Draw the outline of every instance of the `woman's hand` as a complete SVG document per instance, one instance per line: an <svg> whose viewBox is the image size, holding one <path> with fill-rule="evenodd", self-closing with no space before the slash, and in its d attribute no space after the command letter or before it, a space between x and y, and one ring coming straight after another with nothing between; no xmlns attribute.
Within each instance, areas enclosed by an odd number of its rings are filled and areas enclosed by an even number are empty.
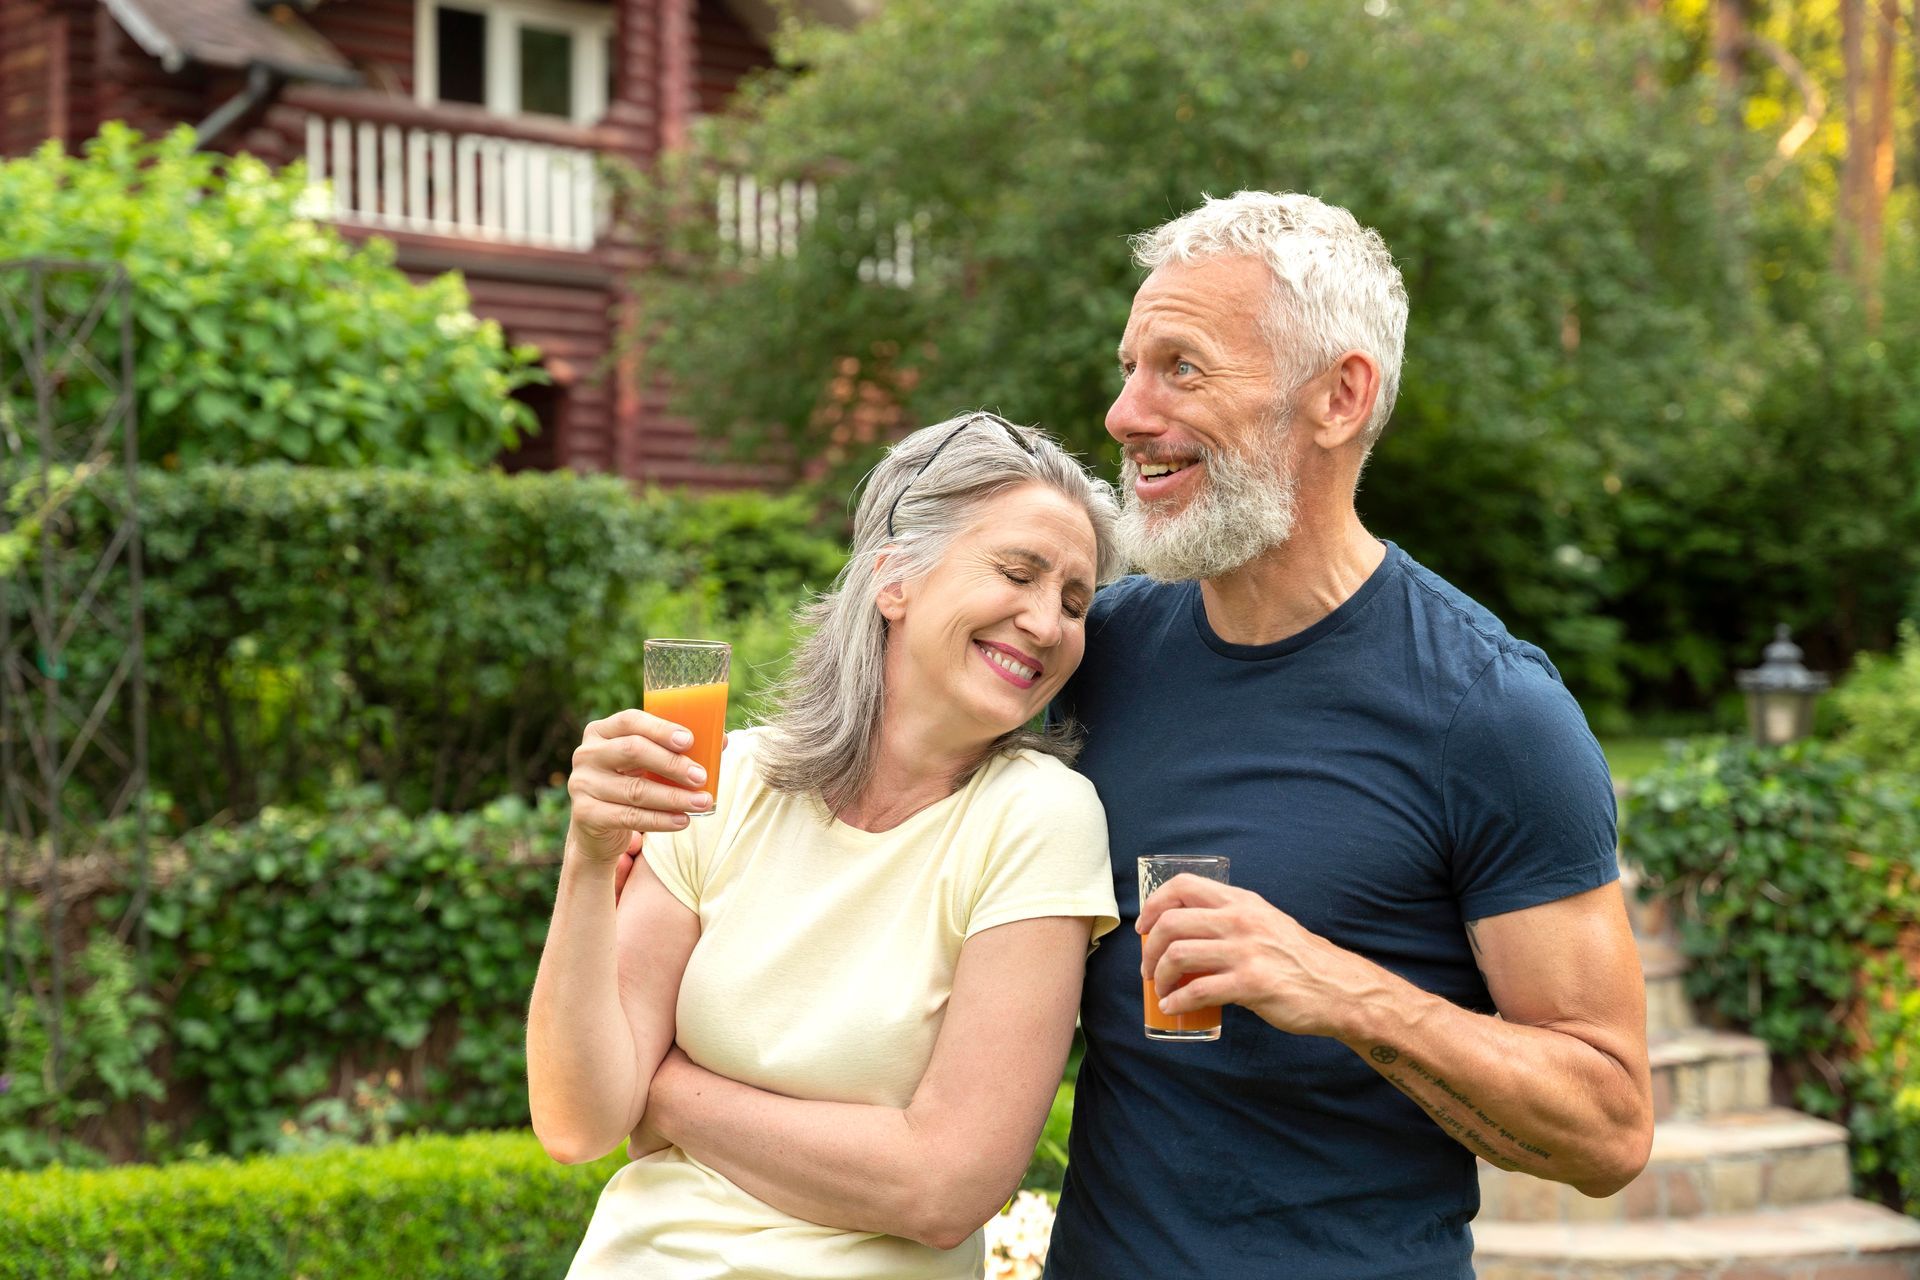
<svg viewBox="0 0 1920 1280"><path fill-rule="evenodd" d="M684 728L634 708L588 724L574 758L568 785L572 808L568 845L592 863L614 862L638 848L633 839L640 832L677 830L687 825L689 812L710 810L714 799L700 788L707 782L704 770L681 752L692 745L692 734Z"/></svg>

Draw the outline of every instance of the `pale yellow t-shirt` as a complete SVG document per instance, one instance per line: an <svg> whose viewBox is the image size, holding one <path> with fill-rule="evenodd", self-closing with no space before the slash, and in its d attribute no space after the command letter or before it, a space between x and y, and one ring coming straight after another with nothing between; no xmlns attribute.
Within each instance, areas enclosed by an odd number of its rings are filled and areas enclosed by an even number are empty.
<svg viewBox="0 0 1920 1280"><path fill-rule="evenodd" d="M732 1079L792 1097L905 1107L930 1061L964 939L999 924L1047 916L1095 917L1095 938L1117 925L1104 814L1091 784L1056 760L1029 751L993 759L959 791L883 833L867 833L834 820L819 801L767 788L754 765L763 730L730 734L715 813L666 838L648 836L645 857L670 892L700 916L701 933L681 981L675 1039L694 1062ZM569 1280L763 1278L767 1280L957 1280L983 1272L981 1232L947 1252L896 1237L832 1229L779 1212L674 1146L626 1165L606 1186L569 1274Z"/></svg>

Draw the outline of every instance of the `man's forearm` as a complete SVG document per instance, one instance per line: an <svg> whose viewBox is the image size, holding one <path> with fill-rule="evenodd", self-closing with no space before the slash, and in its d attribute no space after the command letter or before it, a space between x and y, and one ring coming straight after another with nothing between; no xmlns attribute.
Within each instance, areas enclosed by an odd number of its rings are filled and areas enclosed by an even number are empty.
<svg viewBox="0 0 1920 1280"><path fill-rule="evenodd" d="M1418 1105L1452 1138L1497 1166L1572 1185L1590 1195L1609 1195L1630 1180L1644 1164L1646 1100L1633 1068L1591 1029L1527 1026L1468 1011L1382 970L1365 999L1355 1001L1350 1023L1337 1036Z"/></svg>
<svg viewBox="0 0 1920 1280"><path fill-rule="evenodd" d="M797 1218L846 1230L878 1232L930 1242L923 1185L929 1163L904 1111L890 1107L796 1099L762 1090L709 1072L674 1049L653 1078L645 1124L752 1195Z"/></svg>

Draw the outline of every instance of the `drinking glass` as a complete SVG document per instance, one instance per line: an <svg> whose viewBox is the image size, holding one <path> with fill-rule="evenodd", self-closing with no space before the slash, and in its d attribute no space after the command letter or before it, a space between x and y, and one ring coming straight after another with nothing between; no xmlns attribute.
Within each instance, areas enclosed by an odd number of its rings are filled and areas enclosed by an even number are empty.
<svg viewBox="0 0 1920 1280"><path fill-rule="evenodd" d="M1159 1007L1160 996L1151 977L1142 977L1145 1034L1150 1039L1180 1042L1216 1041L1221 1035L1221 1009L1216 1006L1178 1014L1164 1014ZM1139 904L1143 907L1153 892L1178 875L1191 874L1224 884L1229 883L1230 858L1216 855L1158 855L1138 857Z"/></svg>
<svg viewBox="0 0 1920 1280"><path fill-rule="evenodd" d="M693 743L684 753L707 771L704 787L717 801L723 736L725 728L731 649L727 642L684 639L648 639L643 646L643 710L687 729L693 734ZM716 812L716 808L690 813L695 818ZM660 781L680 784L648 774Z"/></svg>

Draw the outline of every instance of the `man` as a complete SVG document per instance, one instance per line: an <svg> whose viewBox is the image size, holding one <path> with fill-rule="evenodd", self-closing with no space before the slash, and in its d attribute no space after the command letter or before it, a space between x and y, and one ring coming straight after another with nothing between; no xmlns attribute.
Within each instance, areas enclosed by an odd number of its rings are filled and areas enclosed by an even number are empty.
<svg viewBox="0 0 1920 1280"><path fill-rule="evenodd" d="M1304 195L1240 192L1136 238L1136 262L1147 271L1118 350L1124 383L1105 424L1124 449L1125 531L1138 570L1095 601L1085 662L1056 705L1088 730L1081 766L1105 802L1124 926L1091 956L1081 1014L1088 1045L1078 1082L1069 1166L1047 1267L1052 1280L1156 1276L1325 1280L1470 1277L1477 1157L1608 1196L1644 1168L1653 1132L1642 979L1617 879L1613 800L1604 758L1546 656L1400 550L1369 536L1355 513L1354 488L1396 396L1408 306L1385 243L1346 212ZM1226 1005L1219 1042L1166 1044L1143 1036L1141 989L1151 976L1168 1014ZM1139 905L1134 860L1146 853L1229 854L1232 887L1182 876Z"/></svg>

